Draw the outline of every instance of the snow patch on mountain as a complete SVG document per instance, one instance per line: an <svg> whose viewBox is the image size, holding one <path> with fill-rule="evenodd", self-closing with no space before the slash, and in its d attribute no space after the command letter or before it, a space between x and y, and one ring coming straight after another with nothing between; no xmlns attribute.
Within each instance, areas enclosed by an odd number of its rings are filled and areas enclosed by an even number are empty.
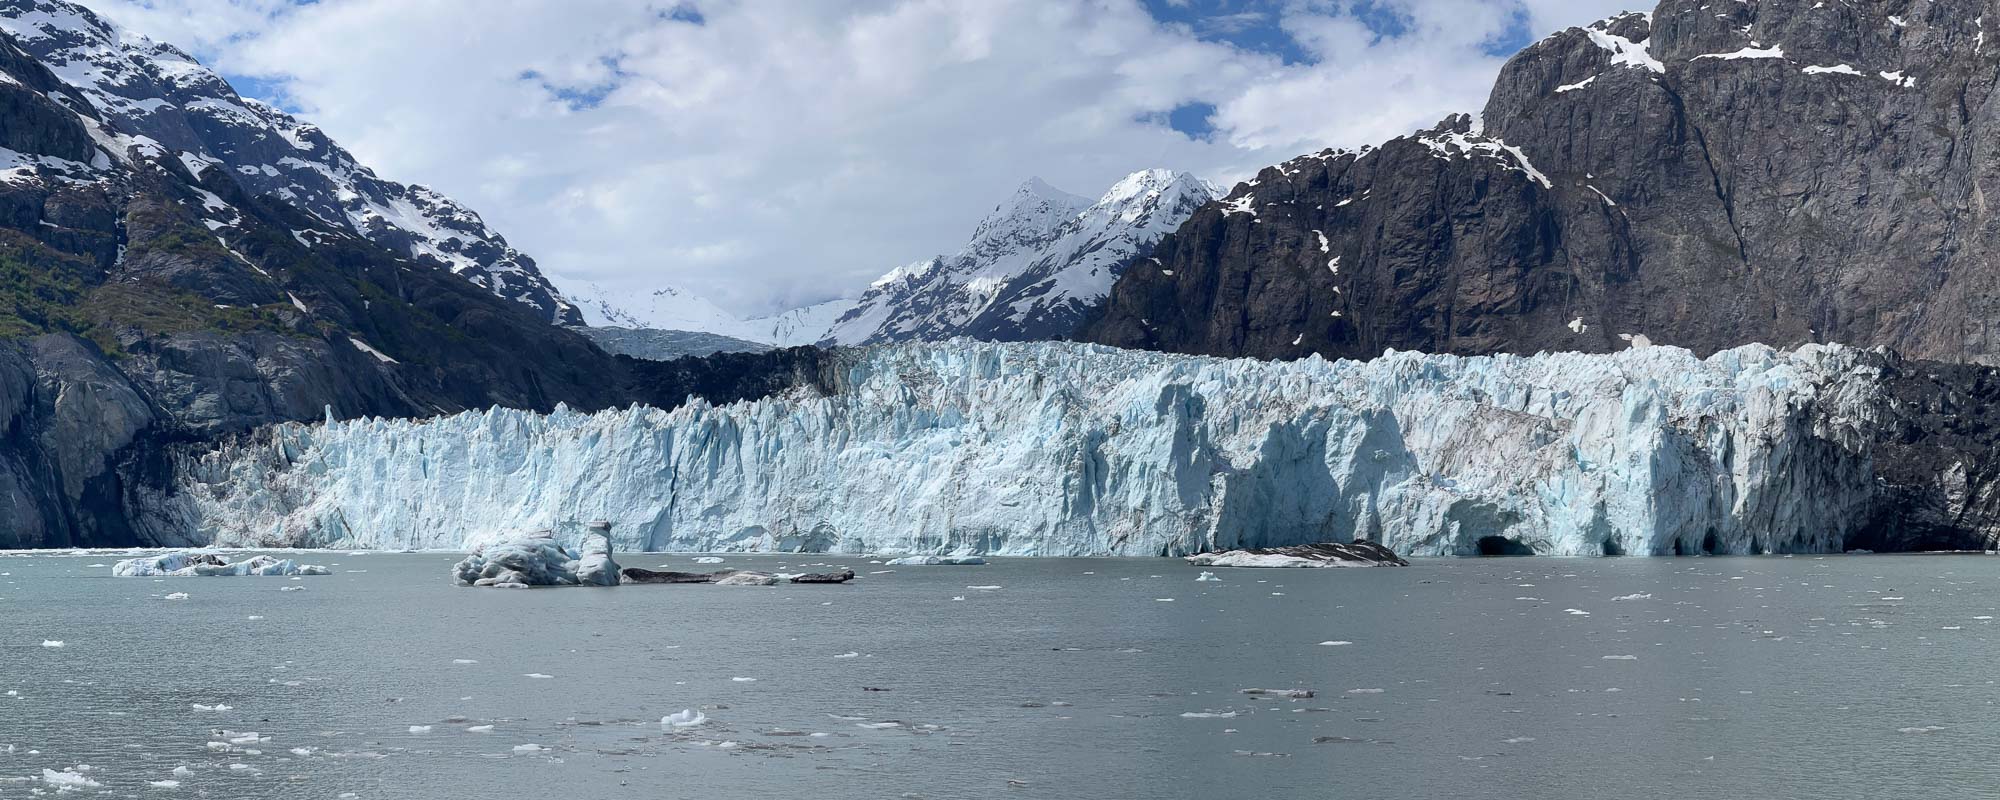
<svg viewBox="0 0 2000 800"><path fill-rule="evenodd" d="M852 300L836 299L763 317L741 318L706 298L677 287L661 287L650 292L621 294L595 284L571 285L569 294L581 311L584 322L590 326L707 333L777 347L809 346L820 340L829 326L853 305Z"/></svg>
<svg viewBox="0 0 2000 800"><path fill-rule="evenodd" d="M1224 360L1062 343L1002 344L959 341L846 351L831 397L803 391L747 403L546 415L501 408L420 422L375 419L277 427L256 440L180 462L180 491L159 502L165 524L214 546L458 549L499 532L552 528L567 542L579 541L588 520L611 520L618 550L1153 556L1367 538L1412 555L1476 554L1498 536L1540 554L1834 552L1865 522L1875 486L1866 437L1857 434L1881 403L1869 353L1813 344L1787 352L1751 345L1699 359L1681 348L1651 347L1612 354L1467 357L1394 353L1366 362Z"/></svg>

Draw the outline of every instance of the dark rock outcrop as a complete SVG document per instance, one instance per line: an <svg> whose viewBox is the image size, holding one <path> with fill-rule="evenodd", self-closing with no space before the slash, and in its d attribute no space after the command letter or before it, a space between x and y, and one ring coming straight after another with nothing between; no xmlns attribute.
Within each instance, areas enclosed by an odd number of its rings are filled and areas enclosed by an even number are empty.
<svg viewBox="0 0 2000 800"><path fill-rule="evenodd" d="M2000 188L1999 46L1986 44L1984 4L1971 0L1822 3L1665 1L1651 16L1632 14L1551 35L1513 57L1501 72L1477 130L1466 116L1359 152L1327 151L1271 167L1198 213L1120 280L1086 338L1108 344L1230 356L1374 357L1388 348L1469 354L1555 350L1604 351L1646 341L1708 352L1755 341L1783 346L1812 340L1890 346L1916 358L2000 361L2000 260L1986 187Z"/></svg>
<svg viewBox="0 0 2000 800"><path fill-rule="evenodd" d="M856 573L851 570L846 570L836 573L810 573L791 576L788 582L796 584L842 584L850 582L856 578Z"/></svg>
<svg viewBox="0 0 2000 800"><path fill-rule="evenodd" d="M1881 497L1869 535L1848 542L1849 548L1885 552L2000 549L2000 368L1929 361L1911 361L1890 357L1883 368L1877 416L1868 426Z"/></svg>
<svg viewBox="0 0 2000 800"><path fill-rule="evenodd" d="M717 574L668 571L656 571L643 568L624 568L621 574L625 583L664 584L700 584L711 583L716 580Z"/></svg>

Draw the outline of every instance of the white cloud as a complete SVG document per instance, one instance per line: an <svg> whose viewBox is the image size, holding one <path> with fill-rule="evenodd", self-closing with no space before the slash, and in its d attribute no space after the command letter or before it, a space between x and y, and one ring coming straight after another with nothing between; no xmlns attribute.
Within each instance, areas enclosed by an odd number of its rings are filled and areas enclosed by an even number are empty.
<svg viewBox="0 0 2000 800"><path fill-rule="evenodd" d="M668 19L677 2L614 0L326 0L305 6L274 0L99 0L99 8L137 30L193 48L224 72L278 81L289 99L383 176L431 185L469 204L554 276L631 289L679 284L743 312L772 310L852 291L894 265L954 248L988 208L1032 174L1076 193L1093 194L1132 170L1163 165L1229 181L1311 149L1376 142L1480 105L1501 61L1482 48L1524 20L1539 34L1618 10L1600 0L1378 0L1374 5L1410 21L1402 35L1382 39L1329 0L1267 3L1315 63L1286 65L1274 56L1201 40L1202 30L1157 24L1135 0L718 0L696 3L705 25ZM1198 142L1141 118L1193 100L1215 104L1218 135ZM550 89L599 102L577 106Z"/></svg>

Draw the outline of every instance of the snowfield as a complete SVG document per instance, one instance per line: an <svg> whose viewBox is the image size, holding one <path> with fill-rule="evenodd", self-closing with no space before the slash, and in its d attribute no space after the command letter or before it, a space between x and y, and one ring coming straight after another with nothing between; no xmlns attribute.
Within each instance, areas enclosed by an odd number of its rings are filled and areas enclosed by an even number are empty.
<svg viewBox="0 0 2000 800"><path fill-rule="evenodd" d="M1837 551L1865 517L1874 483L1860 425L1871 411L1875 371L1863 351L1812 344L1787 353L1753 345L1699 359L1679 348L1643 347L1615 354L1466 357L1394 353L1366 362L1217 360L1065 343L996 344L962 341L853 350L834 396L792 393L749 403L543 414L500 409L423 421L365 420L275 427L260 440L184 461L181 492L157 502L158 516L204 545L417 549L464 548L509 532L547 528L571 546L583 539L585 520L610 520L617 551L770 551L1037 556L1155 556L1369 538L1407 555L1471 554L1496 536L1539 554Z"/></svg>

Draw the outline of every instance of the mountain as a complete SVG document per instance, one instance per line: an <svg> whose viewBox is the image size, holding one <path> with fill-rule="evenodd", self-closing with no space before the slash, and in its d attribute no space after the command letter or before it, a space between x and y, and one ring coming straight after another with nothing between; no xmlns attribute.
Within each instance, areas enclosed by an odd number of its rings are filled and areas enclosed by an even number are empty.
<svg viewBox="0 0 2000 800"><path fill-rule="evenodd" d="M585 323L595 326L705 333L782 347L816 344L824 346L949 339L958 336L1005 341L1067 338L1096 310L1119 273L1221 190L1190 175L1149 169L1124 178L1095 202L1058 190L1039 179L1030 179L978 224L969 242L955 255L930 258L897 268L872 283L857 299L836 299L766 317L743 319L690 292L669 286L633 299L594 285L571 288ZM657 352L678 352L683 336L661 346Z"/></svg>
<svg viewBox="0 0 2000 800"><path fill-rule="evenodd" d="M815 381L816 349L661 363L613 357L534 307L453 273L411 260L406 250L294 204L282 193L259 193L201 154L171 150L121 114L105 113L7 32L25 25L46 41L106 34L95 19L52 4L10 18L0 30L0 548L172 544L183 540L174 527L139 522L176 495L168 465L178 456L275 423L362 417L416 417L495 407L588 410L641 402L671 407L693 395L725 401ZM150 77L162 58L133 55L128 66ZM84 75L92 63L55 55L56 67ZM165 109L171 101L139 97L130 104Z"/></svg>
<svg viewBox="0 0 2000 800"><path fill-rule="evenodd" d="M1479 122L1459 115L1430 130L1355 151L1327 150L1266 169L1165 238L1150 261L1125 273L1085 338L1109 344L1218 355L1373 357L1390 348L1459 353L1610 350L1645 342L1680 345L1706 353L1748 342L1882 344L1929 359L2000 361L2000 226L1987 201L2000 186L2000 47L1986 49L1988 5L1974 0L1876 0L1834 3L1665 1L1651 14L1631 13L1554 34L1516 54L1501 70Z"/></svg>
<svg viewBox="0 0 2000 800"><path fill-rule="evenodd" d="M27 55L46 64L64 85L60 92L70 103L80 98L98 118L182 161L197 177L212 168L250 195L278 199L340 231L358 235L410 261L443 270L523 306L553 324L581 324L582 318L542 275L533 260L512 248L471 210L430 189L381 179L318 129L266 104L239 96L226 81L178 48L124 31L81 6L57 0L0 0L0 26Z"/></svg>
<svg viewBox="0 0 2000 800"><path fill-rule="evenodd" d="M970 337L988 340L1024 340L1066 338L1095 310L1119 274L1220 190L1192 176L1165 170L1147 170L1121 180L1095 202L1059 191L1038 179L1029 180L979 224L968 243L955 255L932 258L895 269L873 283L828 329L821 343L851 345Z"/></svg>

